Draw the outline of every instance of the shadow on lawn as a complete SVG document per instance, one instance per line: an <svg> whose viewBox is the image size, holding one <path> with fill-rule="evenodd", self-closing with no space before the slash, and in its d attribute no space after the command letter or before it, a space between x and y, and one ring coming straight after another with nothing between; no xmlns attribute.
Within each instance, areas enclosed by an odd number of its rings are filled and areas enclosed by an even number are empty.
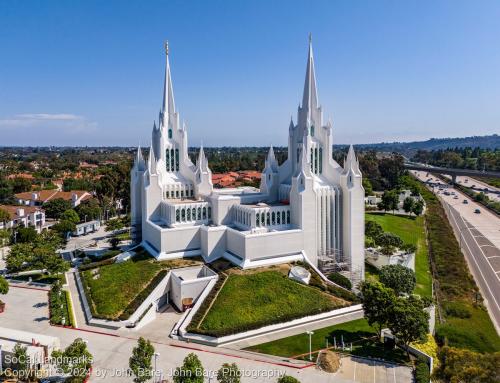
<svg viewBox="0 0 500 383"><path fill-rule="evenodd" d="M344 351L354 356L369 358L378 358L383 359L389 362L393 362L403 364L407 364L409 361L407 354L399 348L386 345L378 340L377 336L373 332L363 331L352 332L344 330L335 330L329 334L327 338L330 346L336 344L340 351L342 347L342 340L343 338L345 349ZM350 349L352 343L352 351Z"/></svg>

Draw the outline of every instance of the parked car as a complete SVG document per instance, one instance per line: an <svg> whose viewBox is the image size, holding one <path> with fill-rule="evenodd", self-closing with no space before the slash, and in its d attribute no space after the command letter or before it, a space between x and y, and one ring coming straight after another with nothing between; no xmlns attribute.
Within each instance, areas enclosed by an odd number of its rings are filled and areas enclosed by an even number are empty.
<svg viewBox="0 0 500 383"><path fill-rule="evenodd" d="M463 202L463 204L468 204L468 200L466 199L464 199Z"/></svg>
<svg viewBox="0 0 500 383"><path fill-rule="evenodd" d="M459 198L457 194L456 196L455 194L454 199L458 199Z"/></svg>
<svg viewBox="0 0 500 383"><path fill-rule="evenodd" d="M481 213L480 209L476 209L475 208L474 213L479 214Z"/></svg>

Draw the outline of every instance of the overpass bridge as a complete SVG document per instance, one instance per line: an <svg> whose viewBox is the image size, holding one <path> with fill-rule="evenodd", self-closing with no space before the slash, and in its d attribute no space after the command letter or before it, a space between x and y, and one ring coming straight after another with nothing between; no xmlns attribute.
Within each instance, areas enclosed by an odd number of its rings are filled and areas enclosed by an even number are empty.
<svg viewBox="0 0 500 383"><path fill-rule="evenodd" d="M481 177L487 177L500 178L500 172L490 171L485 171L465 169L447 168L441 167L437 167L418 163L410 162L405 162L404 167L409 170L414 170L427 172L432 173L445 174L451 176L453 184L457 183L456 182L456 177L458 176Z"/></svg>

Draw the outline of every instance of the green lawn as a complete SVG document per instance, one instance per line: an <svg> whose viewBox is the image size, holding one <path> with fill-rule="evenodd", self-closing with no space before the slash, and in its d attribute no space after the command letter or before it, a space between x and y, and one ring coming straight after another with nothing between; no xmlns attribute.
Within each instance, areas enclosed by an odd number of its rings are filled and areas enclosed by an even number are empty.
<svg viewBox="0 0 500 383"><path fill-rule="evenodd" d="M423 296L432 297L432 280L428 257L428 252L425 234L424 217L411 217L388 214L373 214L367 213L364 218L379 223L385 231L393 233L401 237L404 242L414 244L417 246L415 262L415 270L417 282L415 293Z"/></svg>
<svg viewBox="0 0 500 383"><path fill-rule="evenodd" d="M97 317L109 319L116 319L128 305L147 285L159 271L163 268L163 264L150 258L143 257L139 257L128 261L120 263L115 263L89 270L81 272L86 289L95 313Z"/></svg>
<svg viewBox="0 0 500 383"><path fill-rule="evenodd" d="M349 303L313 288L290 280L287 276L278 271L271 270L247 274L230 274L215 301L205 317L198 326L192 325L190 331L216 336L221 336L257 328L267 325L283 322L309 315L313 315L348 305Z"/></svg>
<svg viewBox="0 0 500 383"><path fill-rule="evenodd" d="M328 342L328 346L332 346L335 338L338 346L343 336L344 343L349 347L352 341L353 350L350 353L354 355L368 357L376 357L400 363L405 363L408 361L405 353L401 349L386 350L381 343L376 341L376 331L369 325L365 319L360 319L353 321L344 323L337 325L315 330L312 339L312 350L318 350L326 347ZM309 353L309 337L306 333L297 335L250 347L246 350L285 357L294 357ZM307 354L300 358L308 358Z"/></svg>

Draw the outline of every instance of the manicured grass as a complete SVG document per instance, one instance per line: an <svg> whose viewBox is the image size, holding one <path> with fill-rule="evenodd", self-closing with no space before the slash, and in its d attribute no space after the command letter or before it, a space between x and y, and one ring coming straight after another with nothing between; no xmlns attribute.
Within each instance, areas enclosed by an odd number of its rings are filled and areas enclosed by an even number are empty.
<svg viewBox="0 0 500 383"><path fill-rule="evenodd" d="M144 250L140 250L131 260L114 264L112 259L108 259L81 267L80 272L85 291L91 307L92 315L97 318L115 320L128 318L166 274L171 269L201 264L198 259L177 259L159 262L155 260Z"/></svg>
<svg viewBox="0 0 500 383"><path fill-rule="evenodd" d="M317 350L334 345L334 339L339 346L342 338L348 348L352 344L353 350L348 353L358 356L382 358L386 360L400 363L404 363L408 362L407 355L399 349L387 350L377 339L376 331L369 325L365 319L360 319L320 329L314 331L312 338L312 351ZM285 357L295 357L309 353L309 337L306 333L297 335L250 347L246 350ZM308 354L298 358L308 358Z"/></svg>
<svg viewBox="0 0 500 383"><path fill-rule="evenodd" d="M348 305L349 303L319 290L313 287L307 286L291 280L281 272L272 270L246 274L230 274L208 312L197 328L190 328L190 331L216 336L221 336L240 332L276 323L284 322L309 315L317 314Z"/></svg>
<svg viewBox="0 0 500 383"><path fill-rule="evenodd" d="M424 217L411 217L388 214L366 214L364 219L378 222L385 231L393 233L401 237L404 242L413 244L417 246L415 261L415 271L417 282L415 293L423 296L432 297L432 276L431 276L425 232Z"/></svg>
<svg viewBox="0 0 500 383"><path fill-rule="evenodd" d="M131 260L120 263L114 263L97 268L83 271L81 275L87 288L87 293L93 306L94 312L97 317L109 319L117 319L120 314L128 305L147 285L163 267L162 263L153 261L153 259L144 257L135 257Z"/></svg>
<svg viewBox="0 0 500 383"><path fill-rule="evenodd" d="M365 279L368 280L372 280L379 281L379 276L380 272L377 268L372 265L368 263L365 263Z"/></svg>

